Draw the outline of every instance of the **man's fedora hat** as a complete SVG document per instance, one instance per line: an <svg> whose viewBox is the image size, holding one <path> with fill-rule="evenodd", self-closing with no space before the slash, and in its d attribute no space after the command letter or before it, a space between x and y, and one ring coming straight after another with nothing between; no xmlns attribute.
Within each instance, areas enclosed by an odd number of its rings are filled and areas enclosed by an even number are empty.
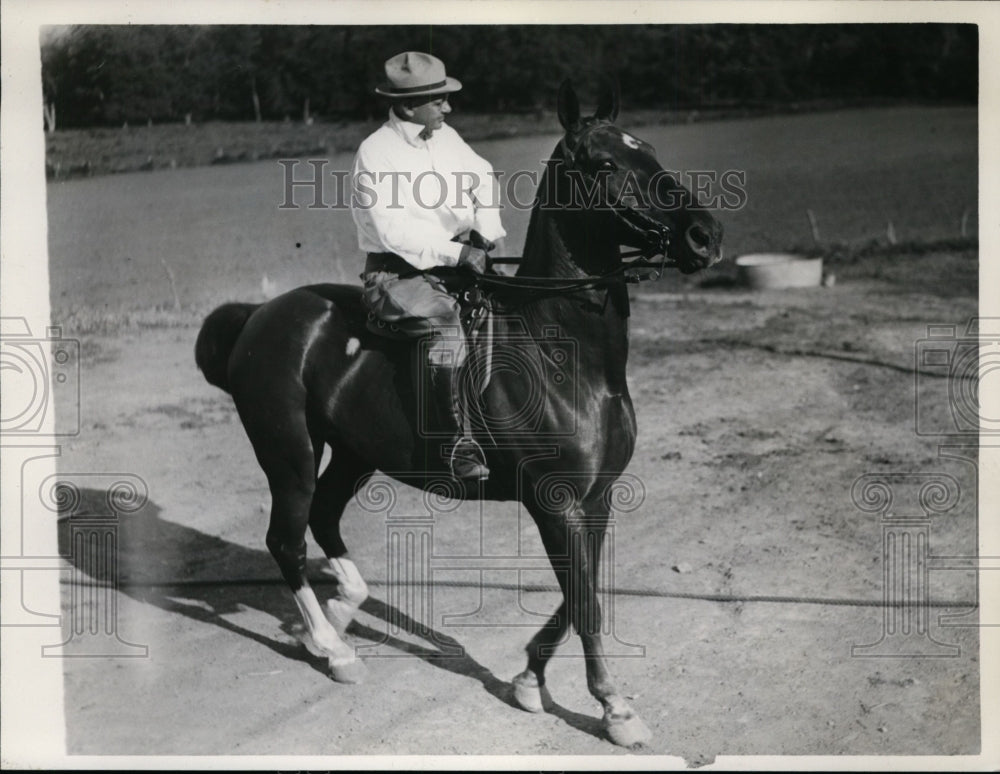
<svg viewBox="0 0 1000 774"><path fill-rule="evenodd" d="M463 87L457 79L446 76L444 62L433 56L423 52L402 52L385 62L386 83L375 88L377 94L390 97L402 97L419 96L455 92Z"/></svg>

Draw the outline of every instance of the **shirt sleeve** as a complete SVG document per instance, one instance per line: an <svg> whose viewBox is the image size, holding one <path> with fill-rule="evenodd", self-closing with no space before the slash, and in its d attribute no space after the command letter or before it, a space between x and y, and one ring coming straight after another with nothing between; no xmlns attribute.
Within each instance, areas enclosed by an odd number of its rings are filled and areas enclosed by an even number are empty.
<svg viewBox="0 0 1000 774"><path fill-rule="evenodd" d="M413 217L399 201L400 197L397 186L407 184L405 179L393 174L390 162L362 144L357 155L352 176L353 187L352 212L357 225L374 233L386 250L397 254L420 271L440 266L455 266L458 261L462 245L453 241L447 230L431 221Z"/></svg>
<svg viewBox="0 0 1000 774"><path fill-rule="evenodd" d="M471 191L476 202L475 228L485 238L492 241L506 236L506 232L501 223L500 214L501 205L500 186L491 164L480 156L463 140L459 139L465 149L466 165L479 184Z"/></svg>

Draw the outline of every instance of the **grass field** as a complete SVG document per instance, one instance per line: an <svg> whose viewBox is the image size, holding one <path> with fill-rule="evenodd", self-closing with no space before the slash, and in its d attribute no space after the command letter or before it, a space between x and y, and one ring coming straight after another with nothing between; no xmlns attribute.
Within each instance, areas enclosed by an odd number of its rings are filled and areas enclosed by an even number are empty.
<svg viewBox="0 0 1000 774"><path fill-rule="evenodd" d="M345 208L309 209L310 197L300 196L299 209L278 209L284 198L284 169L273 161L97 177L50 183L48 193L50 280L54 320L72 330L88 330L147 322L189 324L214 304L230 299L262 299L264 285L279 291L316 281L355 281L362 265L349 212ZM802 246L821 251L836 243L863 246L874 240L890 243L889 223L895 240L914 244L962 237L963 220L967 237L977 230L977 115L974 108L910 108L856 110L679 125L644 126L635 133L656 145L662 165L673 170L742 171L746 176L746 204L742 209L717 213L726 227L725 255ZM538 171L559 138L556 133L480 141L474 147L508 177L518 170ZM502 215L508 231L508 252L520 252L530 213L508 206ZM349 169L353 151L304 156L328 159L328 170ZM683 280L672 275L652 289L674 289ZM530 199L531 185L515 190L517 200ZM713 271L717 277L733 270L729 261ZM618 125L630 128L629 114L624 113ZM814 234L806 210L812 211L818 234Z"/></svg>
<svg viewBox="0 0 1000 774"><path fill-rule="evenodd" d="M150 124L104 128L60 130L46 135L47 177L53 180L159 169L169 169L353 151L360 141L384 120L381 115L366 121L346 120L305 123L297 121L269 122L209 122L198 124ZM559 131L558 119L552 111L515 114L466 114L460 110L451 116L450 122L469 141L549 134ZM766 106L696 110L647 109L629 112L630 126L679 124L763 114L788 113L833 109L828 103L812 103L803 105Z"/></svg>

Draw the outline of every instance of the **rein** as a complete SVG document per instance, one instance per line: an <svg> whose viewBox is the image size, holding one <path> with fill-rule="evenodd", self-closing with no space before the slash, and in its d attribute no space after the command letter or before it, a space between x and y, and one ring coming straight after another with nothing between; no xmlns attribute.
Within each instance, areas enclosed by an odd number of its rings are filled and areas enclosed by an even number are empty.
<svg viewBox="0 0 1000 774"><path fill-rule="evenodd" d="M521 276L507 276L495 274L476 274L472 280L475 286L485 290L507 290L552 295L569 294L582 291L606 288L619 283L636 284L643 281L658 280L665 269L673 265L663 256L660 261L649 261L650 256L645 251L637 250L620 254L623 259L637 255L645 255L647 259L624 262L604 274L568 280L555 277ZM522 259L518 257L488 258L490 266L500 264L519 264ZM627 275L629 271L648 269L652 272L645 275Z"/></svg>

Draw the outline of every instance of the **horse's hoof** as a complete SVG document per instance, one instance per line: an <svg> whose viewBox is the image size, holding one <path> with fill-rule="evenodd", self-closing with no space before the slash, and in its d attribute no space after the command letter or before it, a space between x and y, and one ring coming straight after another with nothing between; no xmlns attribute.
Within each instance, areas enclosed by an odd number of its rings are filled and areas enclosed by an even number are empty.
<svg viewBox="0 0 1000 774"><path fill-rule="evenodd" d="M639 716L629 711L627 715L616 715L609 712L605 714L604 725L610 740L615 744L623 747L630 748L642 744L646 744L652 739L652 733Z"/></svg>
<svg viewBox="0 0 1000 774"><path fill-rule="evenodd" d="M334 681L349 684L357 684L363 682L367 674L367 668L362 660L356 658L350 661L336 663L331 659L328 664L331 676Z"/></svg>
<svg viewBox="0 0 1000 774"><path fill-rule="evenodd" d="M542 690L535 675L528 670L516 676L512 681L514 700L520 708L526 711L536 713L544 711Z"/></svg>
<svg viewBox="0 0 1000 774"><path fill-rule="evenodd" d="M327 653L321 648L320 648L304 625L300 624L295 624L292 629L293 636L297 638L303 647L312 655L318 657L326 657Z"/></svg>

